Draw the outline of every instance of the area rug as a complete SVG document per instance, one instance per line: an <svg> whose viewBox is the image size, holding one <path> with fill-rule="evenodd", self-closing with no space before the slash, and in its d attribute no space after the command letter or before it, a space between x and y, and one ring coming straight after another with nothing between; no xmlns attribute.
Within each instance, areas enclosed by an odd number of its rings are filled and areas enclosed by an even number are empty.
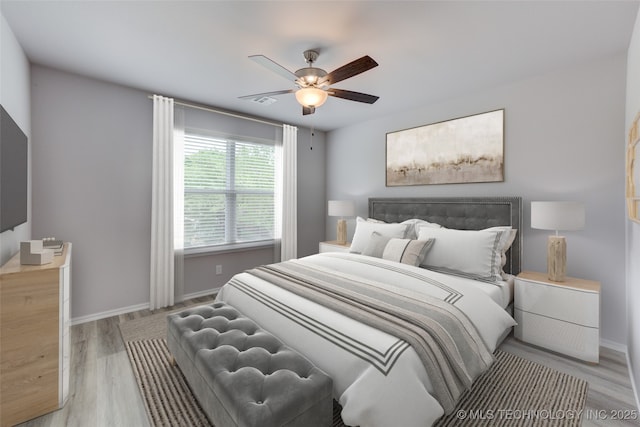
<svg viewBox="0 0 640 427"><path fill-rule="evenodd" d="M588 385L586 381L497 349L495 353L496 361L488 371L482 375L462 397L453 412L437 421L435 427L479 426L549 426L576 427L580 426L588 389Z"/></svg>
<svg viewBox="0 0 640 427"><path fill-rule="evenodd" d="M124 342L149 339L166 338L167 315L184 310L194 306L202 305L202 303L185 306L177 309L157 313L147 316L125 321L119 324L120 331Z"/></svg>
<svg viewBox="0 0 640 427"><path fill-rule="evenodd" d="M576 427L581 425L581 414L585 403L588 386L586 381L521 358L512 354L498 350L495 354L496 361L491 368L476 381L470 390L465 393L452 413L436 422L436 427L463 426L515 426L519 427L549 426ZM178 367L170 364L170 355L161 331L166 331L166 312L122 323L121 330L137 382L140 388L150 421L153 426L200 426L207 427L211 425L190 390ZM334 401L334 419L332 427L344 427L340 414L341 407Z"/></svg>

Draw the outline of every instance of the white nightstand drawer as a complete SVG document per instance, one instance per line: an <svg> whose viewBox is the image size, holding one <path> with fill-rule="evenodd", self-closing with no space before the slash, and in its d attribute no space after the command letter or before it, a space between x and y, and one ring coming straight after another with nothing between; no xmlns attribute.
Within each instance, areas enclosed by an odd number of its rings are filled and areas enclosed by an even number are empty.
<svg viewBox="0 0 640 427"><path fill-rule="evenodd" d="M516 308L513 313L518 325L514 331L515 337L520 340L590 362L598 363L599 357L599 329L586 327L531 313L524 312Z"/></svg>
<svg viewBox="0 0 640 427"><path fill-rule="evenodd" d="M517 278L515 288L515 307L520 310L584 326L598 328L600 323L599 314L599 296L598 292L593 292L565 287L526 281Z"/></svg>

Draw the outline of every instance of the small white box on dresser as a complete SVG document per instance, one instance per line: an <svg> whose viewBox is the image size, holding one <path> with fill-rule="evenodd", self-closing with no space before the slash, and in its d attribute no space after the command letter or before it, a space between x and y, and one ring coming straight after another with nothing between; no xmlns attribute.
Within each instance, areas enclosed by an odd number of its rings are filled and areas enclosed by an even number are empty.
<svg viewBox="0 0 640 427"><path fill-rule="evenodd" d="M47 264L53 261L54 252L50 249L43 249L43 240L31 240L29 241L22 241L20 244L20 263L23 265L40 265Z"/></svg>
<svg viewBox="0 0 640 427"><path fill-rule="evenodd" d="M319 253L328 252L341 252L348 253L350 250L351 242L347 242L346 244L341 244L336 241L325 241L319 243Z"/></svg>
<svg viewBox="0 0 640 427"><path fill-rule="evenodd" d="M523 341L576 358L595 363L599 362L600 292L600 282L568 277L562 282L555 282L548 279L546 273L522 272L515 279L514 316L518 323L514 331L515 337Z"/></svg>

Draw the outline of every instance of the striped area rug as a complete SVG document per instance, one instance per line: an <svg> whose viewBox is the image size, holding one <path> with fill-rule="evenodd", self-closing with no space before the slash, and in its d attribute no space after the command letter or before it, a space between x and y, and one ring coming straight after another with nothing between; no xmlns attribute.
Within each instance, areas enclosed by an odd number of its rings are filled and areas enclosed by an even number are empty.
<svg viewBox="0 0 640 427"><path fill-rule="evenodd" d="M581 413L584 407L588 386L588 382L499 350L495 353L497 361L463 396L455 410L449 416L441 418L435 425L439 427L462 426L511 426L524 427L549 426L576 427L581 425ZM178 367L171 365L169 352L164 339L126 341L127 352L131 361L135 376L142 394L150 421L153 426L212 426L192 394ZM341 407L334 401L334 418L332 427L344 427L340 414Z"/></svg>
<svg viewBox="0 0 640 427"><path fill-rule="evenodd" d="M584 408L589 384L583 380L497 349L495 355L497 360L488 371L482 375L462 397L451 414L438 420L435 426L440 427L479 426L574 427L581 426L582 412Z"/></svg>

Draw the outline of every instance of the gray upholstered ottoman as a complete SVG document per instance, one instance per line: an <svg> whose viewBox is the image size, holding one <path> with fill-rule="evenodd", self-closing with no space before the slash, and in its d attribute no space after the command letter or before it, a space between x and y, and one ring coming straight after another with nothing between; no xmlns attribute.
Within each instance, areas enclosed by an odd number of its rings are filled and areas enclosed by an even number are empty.
<svg viewBox="0 0 640 427"><path fill-rule="evenodd" d="M215 427L240 426L258 426L262 427L281 426L330 426L332 421L332 379L299 354L286 346L274 336L259 328L253 321L239 313L236 309L222 302L216 302L169 315L167 335L168 346L200 404Z"/></svg>

